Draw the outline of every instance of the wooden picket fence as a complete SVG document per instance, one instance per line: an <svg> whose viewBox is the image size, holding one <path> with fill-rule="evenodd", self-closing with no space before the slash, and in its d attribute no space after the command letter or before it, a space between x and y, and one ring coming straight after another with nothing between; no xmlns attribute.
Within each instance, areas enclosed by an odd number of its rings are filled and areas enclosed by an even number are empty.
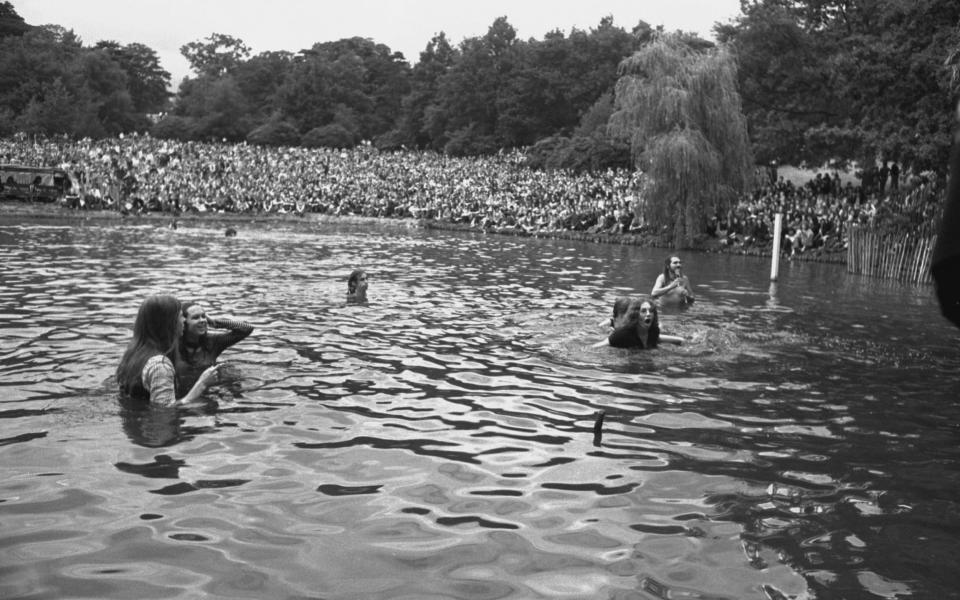
<svg viewBox="0 0 960 600"><path fill-rule="evenodd" d="M858 227L854 227L848 231L847 272L851 273L923 284L932 284L932 277L930 272L931 262L936 236L926 236L914 234L893 233Z"/></svg>

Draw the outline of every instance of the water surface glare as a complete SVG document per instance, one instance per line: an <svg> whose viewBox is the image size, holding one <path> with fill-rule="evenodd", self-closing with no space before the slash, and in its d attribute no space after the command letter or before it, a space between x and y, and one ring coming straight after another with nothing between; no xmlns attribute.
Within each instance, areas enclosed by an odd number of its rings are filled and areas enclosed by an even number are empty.
<svg viewBox="0 0 960 600"><path fill-rule="evenodd" d="M148 220L115 225L44 222L5 217L0 234L0 598L13 598L621 599L944 598L960 596L956 557L960 552L959 335L940 316L930 288L851 276L836 265L786 263L772 286L766 259L682 253L699 301L687 312L663 311L663 330L689 341L649 352L594 348L615 295L648 293L667 251L621 246L357 225L266 223L239 226L239 236L226 239L214 224L169 229ZM112 378L141 299L157 291L203 300L210 315L247 319L257 330L224 354L231 376L208 394L207 407L190 411L125 411L119 405ZM344 304L345 280L356 266L371 274L368 306Z"/></svg>

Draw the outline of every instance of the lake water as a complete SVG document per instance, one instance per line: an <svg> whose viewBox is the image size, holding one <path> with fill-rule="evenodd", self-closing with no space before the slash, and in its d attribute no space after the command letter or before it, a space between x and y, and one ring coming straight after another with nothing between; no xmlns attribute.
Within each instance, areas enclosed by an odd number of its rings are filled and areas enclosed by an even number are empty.
<svg viewBox="0 0 960 600"><path fill-rule="evenodd" d="M931 288L852 276L838 265L783 263L779 284L770 286L768 258L681 253L699 298L692 310L662 312L663 332L686 337L686 344L645 351L594 348L616 294L647 294L667 252L636 247L358 225L240 224L238 237L226 238L214 222L169 230L158 221L41 223L4 216L0 237L0 598L632 599L945 598L960 596L960 428L960 335L940 316ZM245 319L257 330L220 358L230 363L228 382L210 392L207 408L188 412L122 410L111 379L141 299L159 291L204 300L211 315ZM369 306L344 305L345 279L359 265L370 273Z"/></svg>

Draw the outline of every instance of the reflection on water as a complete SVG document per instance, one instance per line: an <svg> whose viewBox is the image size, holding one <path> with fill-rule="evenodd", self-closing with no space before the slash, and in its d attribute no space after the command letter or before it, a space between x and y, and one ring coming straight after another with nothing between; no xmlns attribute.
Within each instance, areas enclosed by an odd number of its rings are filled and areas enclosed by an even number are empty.
<svg viewBox="0 0 960 600"><path fill-rule="evenodd" d="M616 295L647 293L662 263L661 252L628 247L436 232L258 224L225 239L217 229L161 227L142 226L0 224L0 457L5 475L0 483L0 597L517 598L945 598L957 595L958 507L958 335L940 317L930 289L852 277L832 265L783 264L778 283L770 284L765 260L694 254L686 259L699 302L689 311L662 313L663 332L686 337L686 345L645 352L591 346L605 334L598 326ZM204 300L210 314L243 318L256 326L254 334L222 355L232 366L201 407L182 412L119 404L111 380L141 298L162 291ZM357 266L370 273L369 305L345 304L345 278Z"/></svg>

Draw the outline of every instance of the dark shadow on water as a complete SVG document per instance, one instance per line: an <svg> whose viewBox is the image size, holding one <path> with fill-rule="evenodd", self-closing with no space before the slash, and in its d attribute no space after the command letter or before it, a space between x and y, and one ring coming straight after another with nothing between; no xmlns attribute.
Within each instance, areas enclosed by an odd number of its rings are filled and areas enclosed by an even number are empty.
<svg viewBox="0 0 960 600"><path fill-rule="evenodd" d="M213 414L217 412L217 403L211 401L201 407L191 407L188 411L181 407L164 407L152 406L147 402L125 399L120 401L120 413L124 432L133 443L149 448L168 447L194 438L199 434L214 431L215 428L206 426L200 427L185 425L185 415L192 413Z"/></svg>
<svg viewBox="0 0 960 600"><path fill-rule="evenodd" d="M141 446L153 448L172 446L192 439L198 435L215 431L222 427L231 427L231 423L219 423L215 426L196 426L186 425L186 417L193 415L219 415L276 410L272 407L263 407L237 406L237 401L243 398L242 374L232 372L230 377L225 378L217 385L206 391L203 404L175 407L164 407L152 406L149 402L127 397L118 397L124 432L133 443Z"/></svg>
<svg viewBox="0 0 960 600"><path fill-rule="evenodd" d="M174 459L167 455L156 455L152 463L132 464L134 463L119 462L115 464L116 468L121 471L140 475L147 478L156 478L179 479L179 469L187 464L185 461L180 459Z"/></svg>
<svg viewBox="0 0 960 600"><path fill-rule="evenodd" d="M185 439L181 432L182 421L178 409L174 407L158 407L132 400L122 400L120 413L124 432L131 441L138 445L151 448L171 446Z"/></svg>

